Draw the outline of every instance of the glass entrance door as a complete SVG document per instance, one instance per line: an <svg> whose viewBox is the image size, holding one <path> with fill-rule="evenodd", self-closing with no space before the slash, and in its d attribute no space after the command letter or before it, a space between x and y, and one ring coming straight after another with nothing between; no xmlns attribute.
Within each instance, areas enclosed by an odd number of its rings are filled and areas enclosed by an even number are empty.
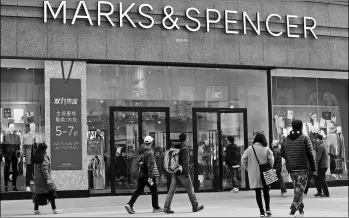
<svg viewBox="0 0 349 218"><path fill-rule="evenodd" d="M152 136L154 140L152 147L154 151L157 165L160 174L159 191L167 191L167 181L164 175L163 159L164 153L168 147L169 143L168 143L170 131L169 124L169 108L135 107L131 108L127 107L110 107L111 127L110 142L111 148L111 161L111 174L112 180L111 185L112 193L129 193L134 191L137 186L137 180L133 170L136 161L139 156L139 150L140 146L143 142L144 138L148 135Z"/></svg>
<svg viewBox="0 0 349 218"><path fill-rule="evenodd" d="M232 167L225 165L226 148L228 145L227 136L233 136L235 140L235 144L239 147L241 156L248 145L247 136L247 109L196 108L193 108L193 132L194 154L194 176L195 180L194 185L196 190L214 190L219 191L233 188L232 179ZM241 171L241 167L238 167L237 177L240 184L240 188L246 188L246 179L245 172Z"/></svg>

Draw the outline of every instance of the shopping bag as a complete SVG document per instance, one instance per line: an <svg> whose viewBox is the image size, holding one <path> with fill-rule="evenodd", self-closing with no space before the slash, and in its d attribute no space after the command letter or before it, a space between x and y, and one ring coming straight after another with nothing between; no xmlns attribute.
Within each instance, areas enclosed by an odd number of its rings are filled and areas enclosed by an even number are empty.
<svg viewBox="0 0 349 218"><path fill-rule="evenodd" d="M278 181L278 176L277 178L276 170L272 168L269 164L260 164L254 148L253 146L252 146L255 156L257 160L257 162L259 166L261 177L262 183L264 187L269 186L275 182Z"/></svg>
<svg viewBox="0 0 349 218"><path fill-rule="evenodd" d="M335 159L335 167L336 165L334 172L334 174L343 174L343 163L342 159Z"/></svg>

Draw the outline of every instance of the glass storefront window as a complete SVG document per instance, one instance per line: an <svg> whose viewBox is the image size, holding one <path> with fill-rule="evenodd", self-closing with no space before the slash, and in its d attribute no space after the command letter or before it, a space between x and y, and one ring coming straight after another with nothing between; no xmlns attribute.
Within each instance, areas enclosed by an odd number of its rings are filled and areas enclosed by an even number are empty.
<svg viewBox="0 0 349 218"><path fill-rule="evenodd" d="M307 135L314 133L320 133L324 138L327 145L327 150L329 155L327 177L329 180L333 180L347 178L347 146L346 142L348 138L348 103L348 72L307 71L287 70L276 70L272 73L273 117L273 138L279 140L288 135L291 130L291 123L293 119L300 119L304 122L303 133ZM286 179L288 180L287 172L284 170Z"/></svg>
<svg viewBox="0 0 349 218"><path fill-rule="evenodd" d="M1 110L0 114L1 120L1 147L0 151L1 158L0 163L1 171L1 191L33 191L33 166L31 162L31 158L32 152L36 143L44 142L45 126L45 103L44 80L44 62L40 61L4 59L1 59Z"/></svg>
<svg viewBox="0 0 349 218"><path fill-rule="evenodd" d="M105 132L105 165L109 167L111 159L110 142L110 120L109 107L164 107L170 109L170 142L176 142L180 133L185 132L189 135L190 140L188 146L190 150L190 174L194 177L194 149L200 145L193 145L193 121L192 112L193 108L247 108L248 141L251 142L256 132L264 132L268 139L268 107L266 71L254 70L228 69L156 66L123 65L87 64L87 99L88 125L90 131L99 130ZM164 127L157 123L164 114L143 113L142 129L148 134L153 132L157 133L164 131ZM126 186L120 186L116 184L117 192L130 192L134 189L133 182L129 173ZM157 156L162 157L165 147L161 145L162 136L155 135L159 146L154 149ZM104 187L108 192L111 183L110 172L106 167L106 178ZM246 144L237 140L243 151ZM146 116L155 118L152 122L146 121ZM122 136L115 130L115 138ZM119 127L121 132L126 127L121 125L115 128ZM129 172L132 164L128 164ZM110 166L116 169L119 166ZM161 182L166 182L164 177ZM129 157L126 151L125 157ZM119 178L117 174L116 182Z"/></svg>

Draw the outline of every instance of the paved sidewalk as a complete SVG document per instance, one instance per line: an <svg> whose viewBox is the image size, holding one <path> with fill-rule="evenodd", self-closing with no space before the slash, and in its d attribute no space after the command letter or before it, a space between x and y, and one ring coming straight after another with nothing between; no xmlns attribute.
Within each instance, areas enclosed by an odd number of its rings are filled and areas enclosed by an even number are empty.
<svg viewBox="0 0 349 218"><path fill-rule="evenodd" d="M205 208L203 211L196 213L191 213L191 206L187 194L176 194L173 203L172 208L176 213L169 215L163 213L155 214L152 213L150 195L146 196L141 196L134 207L137 213L133 215L129 215L124 208L125 203L129 200L130 196L108 197L95 197L83 199L57 199L57 205L60 209L64 209L64 214L54 216L61 217L123 217L128 216L143 217L147 216L154 217L259 217L259 211L256 206L254 191L242 191L238 193L223 192L211 193L202 193L196 194L200 204L204 204ZM316 198L312 196L316 193L316 189L312 189L304 199L305 207L305 216L310 217L348 217L348 187L337 187L330 188L331 198ZM27 217L31 216L33 205L31 201L27 200L21 201L5 201L1 202L1 217ZM271 207L274 217L284 217L288 216L289 209L293 196L293 190L288 190L288 196L284 198L280 196L280 191L276 190L271 190ZM45 206L40 209L45 213L44 217L52 216L50 206ZM162 208L166 196L160 194L159 199Z"/></svg>

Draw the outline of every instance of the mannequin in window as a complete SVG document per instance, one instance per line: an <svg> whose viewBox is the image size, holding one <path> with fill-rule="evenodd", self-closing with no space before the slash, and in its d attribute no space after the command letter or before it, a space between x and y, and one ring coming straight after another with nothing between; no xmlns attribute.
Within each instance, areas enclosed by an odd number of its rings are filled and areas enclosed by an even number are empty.
<svg viewBox="0 0 349 218"><path fill-rule="evenodd" d="M5 191L8 191L8 183L10 175L10 165L12 165L12 169L13 173L12 177L13 185L13 191L18 191L17 186L16 188L17 182L17 174L18 157L16 157L16 151L20 149L20 136L16 133L14 124L10 124L8 128L3 137L3 145L2 145L4 157L3 158L5 162L4 177L5 187Z"/></svg>
<svg viewBox="0 0 349 218"><path fill-rule="evenodd" d="M32 158L36 149L38 144L42 142L40 135L36 132L36 127L35 123L31 123L29 127L29 132L23 136L22 142L23 144L22 149L23 161L26 167L26 190L31 192L30 187L30 182L33 181L34 165L33 163L32 165Z"/></svg>
<svg viewBox="0 0 349 218"><path fill-rule="evenodd" d="M344 138L342 133L342 129L339 125L336 130L337 136L338 153L338 157L342 162L342 164L344 172L342 172L342 174L344 173L345 174L347 170L346 167L346 159L345 155L346 153L345 149ZM342 178L342 176L343 175L339 174L339 178Z"/></svg>

